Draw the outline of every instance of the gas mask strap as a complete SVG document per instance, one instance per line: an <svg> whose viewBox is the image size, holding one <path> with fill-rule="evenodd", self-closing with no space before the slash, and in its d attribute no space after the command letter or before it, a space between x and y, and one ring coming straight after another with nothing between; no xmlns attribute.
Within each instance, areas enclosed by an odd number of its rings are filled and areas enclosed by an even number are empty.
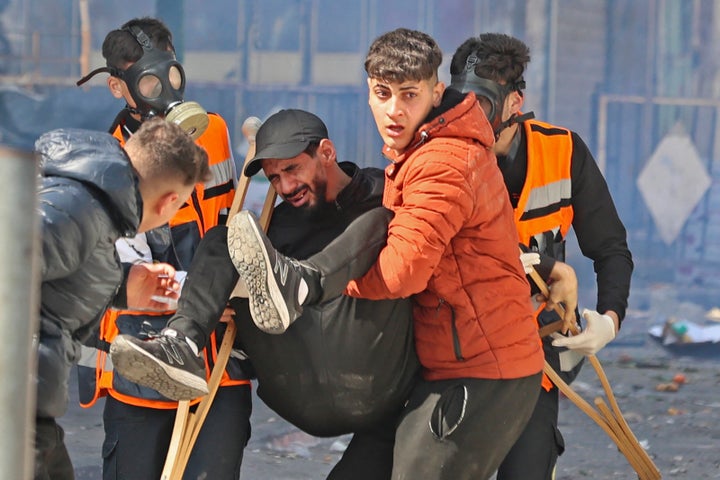
<svg viewBox="0 0 720 480"><path fill-rule="evenodd" d="M153 48L150 39L140 27L136 26L131 26L124 29L126 31L132 34L138 43L143 49L145 53Z"/></svg>
<svg viewBox="0 0 720 480"><path fill-rule="evenodd" d="M148 52L153 48L149 37L137 26L133 26L122 29L131 34L142 48L144 52ZM81 86L99 73L108 73L112 76L122 78L122 72L116 68L107 66L105 67L101 67L94 70L89 73L76 82L76 86Z"/></svg>
<svg viewBox="0 0 720 480"><path fill-rule="evenodd" d="M86 75L76 82L76 86L81 86L92 78L97 74L106 72L113 76L118 76L119 72L115 69L111 67L101 67L97 68Z"/></svg>
<svg viewBox="0 0 720 480"><path fill-rule="evenodd" d="M139 110L130 106L130 105L126 103L125 108L129 113L134 114L135 114L142 117L144 116L143 112L142 112Z"/></svg>
<svg viewBox="0 0 720 480"><path fill-rule="evenodd" d="M527 120L534 119L536 115L532 111L521 115L514 114L507 120L500 123L495 134L496 141L498 139L500 134L504 129L509 127L516 123L521 123Z"/></svg>

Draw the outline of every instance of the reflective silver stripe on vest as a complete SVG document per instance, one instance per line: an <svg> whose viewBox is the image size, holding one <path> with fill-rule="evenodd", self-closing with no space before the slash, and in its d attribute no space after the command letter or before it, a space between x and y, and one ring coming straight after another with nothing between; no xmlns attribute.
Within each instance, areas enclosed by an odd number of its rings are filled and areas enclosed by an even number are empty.
<svg viewBox="0 0 720 480"><path fill-rule="evenodd" d="M529 212L540 209L545 209L553 205L559 205L563 203L563 200L568 201L571 197L571 179L562 179L543 186L533 188L529 195L527 203L525 207L525 212Z"/></svg>
<svg viewBox="0 0 720 480"><path fill-rule="evenodd" d="M95 348L82 345L81 350L80 357L77 363L79 366L91 368L95 372L97 362L97 358L99 351ZM113 366L109 355L106 355L105 362L104 371L113 371Z"/></svg>
<svg viewBox="0 0 720 480"><path fill-rule="evenodd" d="M206 182L203 186L207 189L220 185L225 184L229 181L233 180L235 174L234 161L232 157L215 164L209 165L210 170L212 175L211 179Z"/></svg>

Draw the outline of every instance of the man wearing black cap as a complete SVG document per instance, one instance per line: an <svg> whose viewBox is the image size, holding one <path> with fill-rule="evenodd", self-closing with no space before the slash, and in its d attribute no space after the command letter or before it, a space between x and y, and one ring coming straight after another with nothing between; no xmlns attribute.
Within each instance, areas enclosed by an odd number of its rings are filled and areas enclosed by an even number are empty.
<svg viewBox="0 0 720 480"><path fill-rule="evenodd" d="M411 305L408 299L374 301L343 296L325 299L305 311L282 336L260 331L251 318L249 309L258 309L244 298L231 298L240 343L252 361L258 380L258 395L281 416L313 436L333 436L354 432L353 440L328 478L346 479L390 478L395 419L419 372L412 339ZM283 110L268 118L256 134L257 152L244 171L250 177L262 169L283 201L275 209L267 235L275 248L291 257L311 260L314 265L342 264L354 276L361 276L373 262L386 240L386 228L391 214L381 206L384 181L383 171L373 168L361 169L351 162L338 163L336 151L323 122L313 114L300 110ZM201 242L191 266L178 309L160 335L144 341L127 335L117 336L110 350L116 370L133 381L150 387L175 400L193 398L206 388L203 361L185 340L204 346L239 278L227 249L238 240L228 236L228 227L220 226L211 229ZM357 219L372 226L365 237L352 239L365 254L352 262L331 262L319 252ZM330 274L322 281L333 281Z"/></svg>

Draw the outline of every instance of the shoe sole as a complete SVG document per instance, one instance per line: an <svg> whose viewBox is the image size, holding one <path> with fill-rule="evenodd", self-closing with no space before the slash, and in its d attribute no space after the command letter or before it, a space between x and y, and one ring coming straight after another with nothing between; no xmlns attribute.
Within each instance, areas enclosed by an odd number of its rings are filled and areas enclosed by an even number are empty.
<svg viewBox="0 0 720 480"><path fill-rule="evenodd" d="M131 381L155 390L166 397L173 400L191 400L208 394L208 389L206 381L197 379L198 377L180 369L158 362L156 358L133 343L118 335L110 346L110 353L114 368L124 377Z"/></svg>
<svg viewBox="0 0 720 480"><path fill-rule="evenodd" d="M290 324L290 315L281 292L272 275L272 266L256 222L252 219L247 211L241 211L231 220L228 230L228 247L230 256L234 265L240 276L245 283L249 294L249 303L252 318L257 327L266 333L277 334L285 332Z"/></svg>

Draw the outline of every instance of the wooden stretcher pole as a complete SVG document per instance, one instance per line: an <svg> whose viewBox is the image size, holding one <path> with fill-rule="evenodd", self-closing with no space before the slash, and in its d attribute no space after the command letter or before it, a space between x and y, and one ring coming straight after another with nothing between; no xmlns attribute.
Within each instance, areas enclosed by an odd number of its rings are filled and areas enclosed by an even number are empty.
<svg viewBox="0 0 720 480"><path fill-rule="evenodd" d="M263 122L257 117L249 117L243 122L242 131L248 143L248 149L242 169L240 173L235 195L228 216L227 224L231 219L241 209L245 202L251 179L244 174L245 167L252 159L255 155L256 144L255 139L256 134Z"/></svg>
<svg viewBox="0 0 720 480"><path fill-rule="evenodd" d="M216 394L223 374L232 349L235 336L235 325L231 321L227 326L208 385L209 393L202 398L195 412L186 415L184 424L177 435L175 429L178 425L177 416L171 440L171 448L175 440L178 444L172 463L168 466L166 461L166 468L170 468L169 480L181 480L193 447ZM188 404L186 411L189 406L189 402L182 402Z"/></svg>
<svg viewBox="0 0 720 480"><path fill-rule="evenodd" d="M161 475L161 480L168 480L178 478L172 475L180 454L185 428L188 422L189 410L190 405L188 401L180 401L178 405L171 438L165 463Z"/></svg>
<svg viewBox="0 0 720 480"><path fill-rule="evenodd" d="M597 408L596 410L569 386L546 361L543 371L563 394L599 425L608 435L627 459L638 475L639 480L658 480L662 478L660 473L656 466L645 450L637 440L623 416L606 375L599 361L595 355L588 355L587 357L598 377L612 409L612 411L601 397L597 397L594 402ZM549 298L550 292L548 286L533 266L529 274L531 278L545 297ZM541 330L541 337L563 328L562 320L549 325L549 329ZM556 304L555 311L563 319L565 311L562 306ZM573 335L579 334L577 327L573 325L570 330Z"/></svg>
<svg viewBox="0 0 720 480"><path fill-rule="evenodd" d="M194 413L189 412L190 404L189 400L179 402L169 449L160 480L181 480L195 442L215 396L232 349L235 336L235 324L228 323L208 385L209 394L203 397ZM244 175L244 168L255 155L255 136L262 123L258 117L249 117L243 122L242 131L248 142L248 149L230 210L228 214L228 222L241 208L245 201L250 183L250 178ZM271 187L273 200L269 207L267 198L263 209L263 214L268 224L274 206L275 192ZM263 228L267 229L267 224L262 224ZM270 197L270 190L266 196Z"/></svg>

